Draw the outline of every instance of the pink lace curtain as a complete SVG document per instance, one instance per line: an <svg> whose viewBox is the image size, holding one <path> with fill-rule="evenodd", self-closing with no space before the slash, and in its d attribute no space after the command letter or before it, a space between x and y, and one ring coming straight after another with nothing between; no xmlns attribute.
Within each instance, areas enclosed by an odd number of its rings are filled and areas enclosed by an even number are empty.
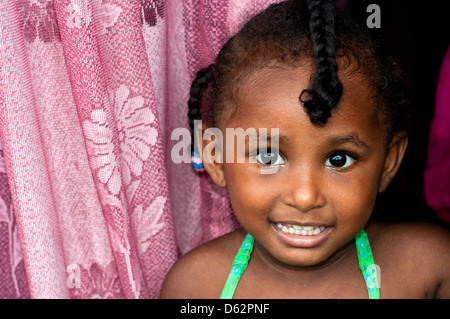
<svg viewBox="0 0 450 319"><path fill-rule="evenodd" d="M176 127L187 127L186 104L191 81L197 69L210 63L224 41L248 17L275 1L267 0L53 0L1 0L0 5L0 200L0 298L156 298L167 271L179 256L200 244L235 228L238 224L231 213L226 191L213 186L207 177L198 177L188 164L174 164L171 158L171 148L179 141L172 141L171 134Z"/></svg>

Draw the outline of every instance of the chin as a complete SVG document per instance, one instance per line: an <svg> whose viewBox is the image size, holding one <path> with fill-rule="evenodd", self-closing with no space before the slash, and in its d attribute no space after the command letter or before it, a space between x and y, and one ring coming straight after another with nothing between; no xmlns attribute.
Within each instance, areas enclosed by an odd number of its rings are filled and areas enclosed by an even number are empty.
<svg viewBox="0 0 450 319"><path fill-rule="evenodd" d="M299 253L295 256L291 256L284 258L280 258L279 261L288 267L297 268L312 268L319 267L327 261L329 257L328 255L309 253Z"/></svg>

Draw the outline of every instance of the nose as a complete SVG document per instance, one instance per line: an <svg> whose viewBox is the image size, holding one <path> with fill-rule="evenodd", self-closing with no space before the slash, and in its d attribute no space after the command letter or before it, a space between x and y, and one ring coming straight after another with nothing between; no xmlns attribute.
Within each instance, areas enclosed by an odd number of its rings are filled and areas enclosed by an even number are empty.
<svg viewBox="0 0 450 319"><path fill-rule="evenodd" d="M314 172L310 169L302 169L301 171L290 174L289 181L285 184L286 186L283 198L283 201L286 205L297 208L301 212L306 213L314 209L324 207L326 203L326 199L324 186L326 185L322 175Z"/></svg>

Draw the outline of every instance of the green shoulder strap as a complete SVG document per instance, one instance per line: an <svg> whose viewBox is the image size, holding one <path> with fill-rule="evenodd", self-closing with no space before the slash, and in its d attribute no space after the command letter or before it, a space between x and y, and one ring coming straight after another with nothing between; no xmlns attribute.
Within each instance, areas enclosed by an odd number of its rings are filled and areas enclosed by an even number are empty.
<svg viewBox="0 0 450 319"><path fill-rule="evenodd" d="M359 266L365 280L370 300L371 299L380 299L380 291L379 287L377 266L374 261L371 249L367 235L364 229L355 237L358 258L359 262Z"/></svg>
<svg viewBox="0 0 450 319"><path fill-rule="evenodd" d="M240 279L248 264L249 259L253 249L254 239L249 233L247 235L238 252L234 260L232 268L222 293L220 299L232 299L238 283Z"/></svg>

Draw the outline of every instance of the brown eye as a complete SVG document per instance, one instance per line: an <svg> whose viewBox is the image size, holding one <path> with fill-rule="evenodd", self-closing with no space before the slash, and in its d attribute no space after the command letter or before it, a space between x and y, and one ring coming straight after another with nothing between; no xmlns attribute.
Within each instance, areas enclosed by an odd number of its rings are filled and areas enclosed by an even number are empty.
<svg viewBox="0 0 450 319"><path fill-rule="evenodd" d="M326 166L332 167L335 168L345 168L349 166L354 163L355 159L349 155L342 151L337 151L339 152L334 152L330 154L326 161Z"/></svg>

